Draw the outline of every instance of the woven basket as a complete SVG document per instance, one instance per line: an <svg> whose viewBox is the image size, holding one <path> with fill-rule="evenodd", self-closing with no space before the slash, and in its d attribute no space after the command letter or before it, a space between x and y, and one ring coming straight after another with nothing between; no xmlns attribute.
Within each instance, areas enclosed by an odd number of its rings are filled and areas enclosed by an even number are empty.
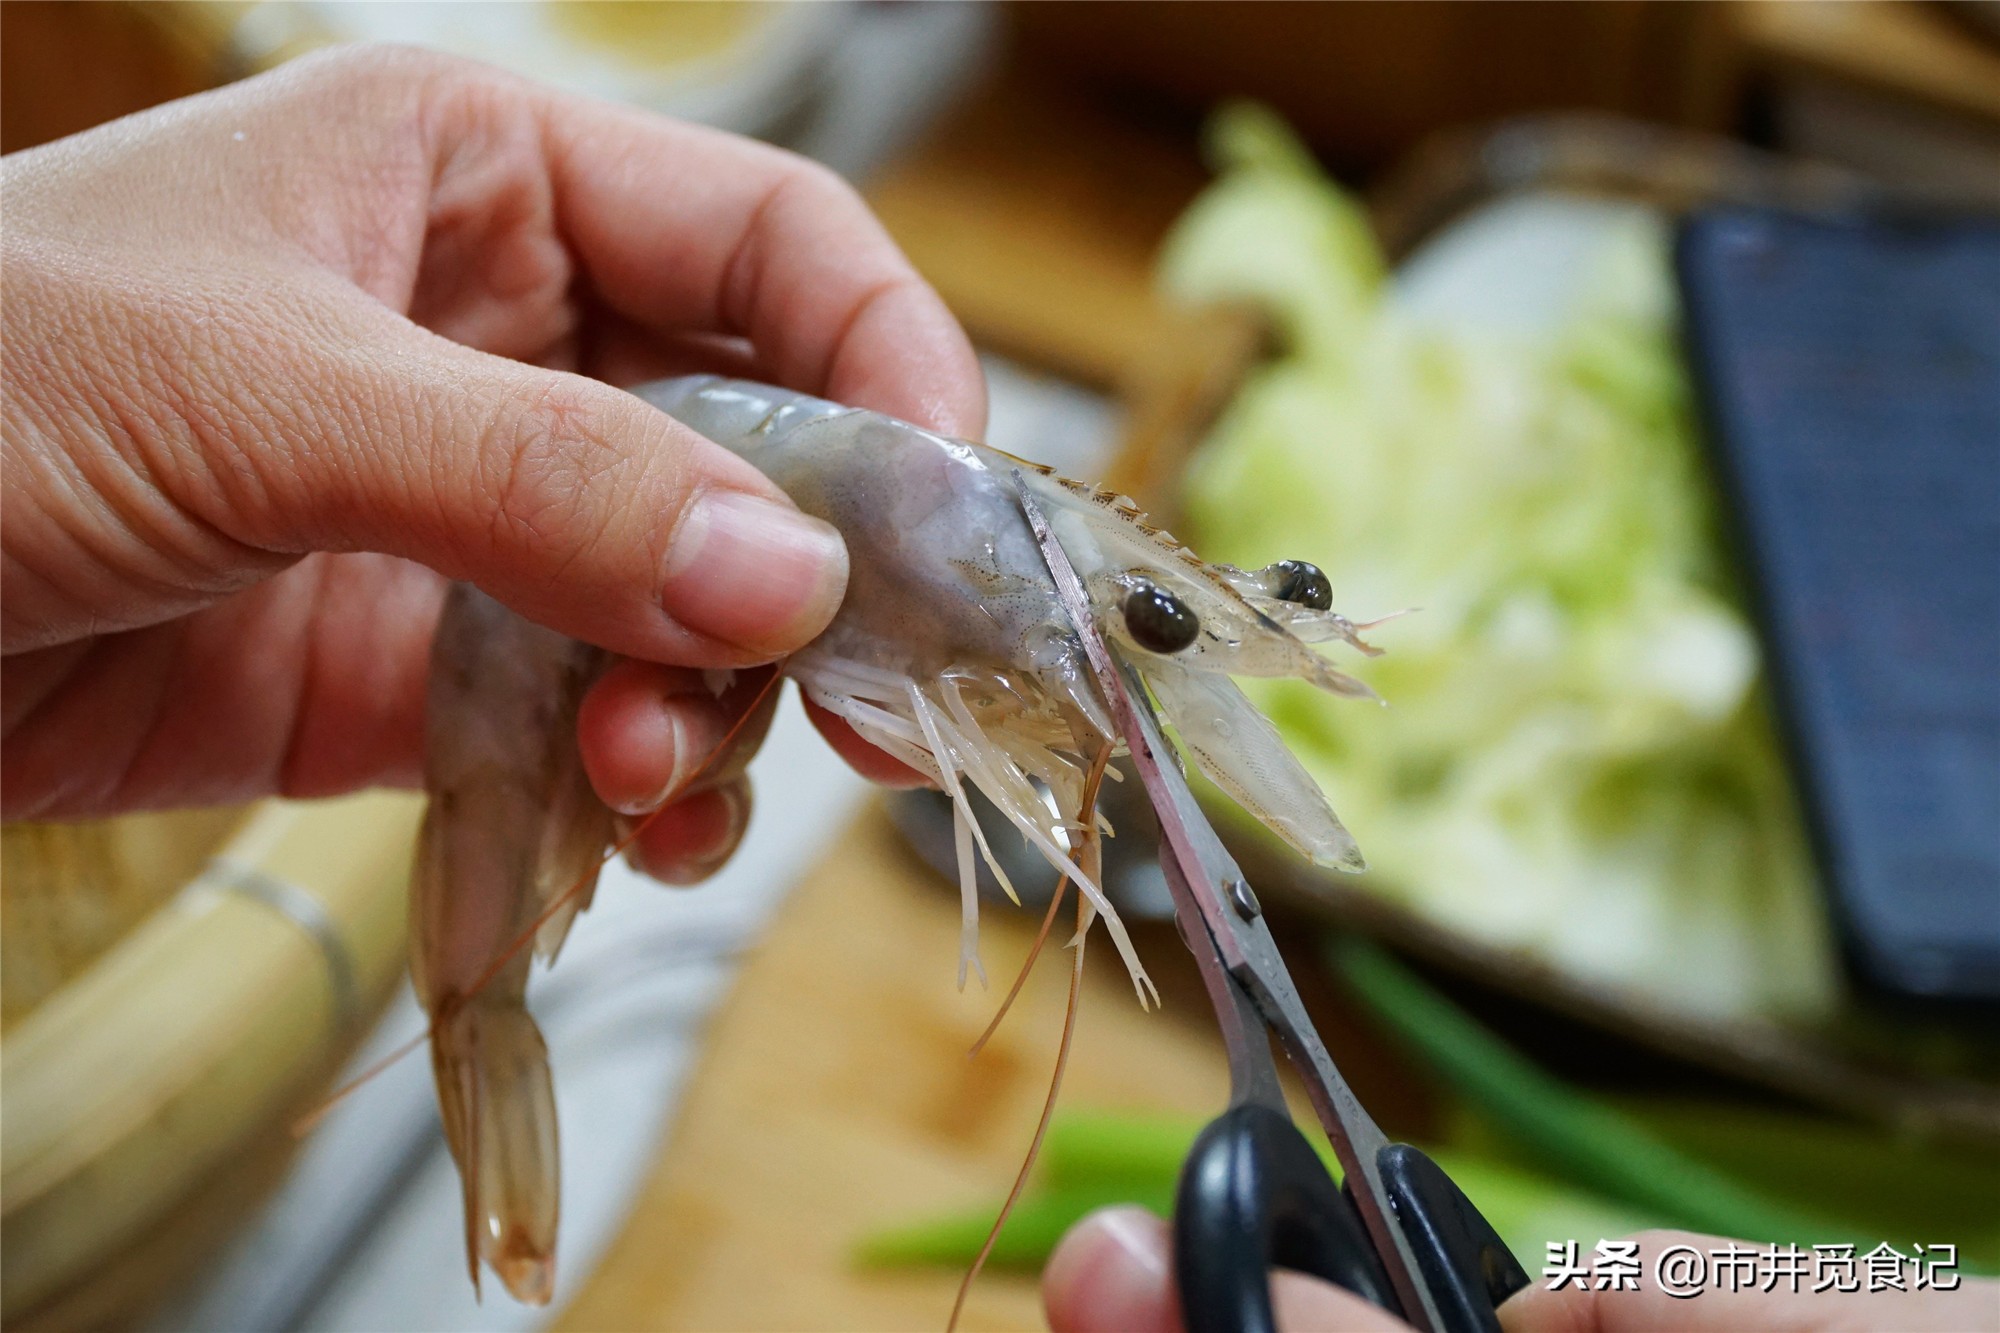
<svg viewBox="0 0 2000 1333"><path fill-rule="evenodd" d="M205 812L150 831L178 850L181 871L163 895L153 883L106 880L131 853L132 830L8 831L8 956L40 957L59 983L24 1012L13 1012L0 1047L0 1318L9 1328L101 1326L132 1322L219 1247L281 1173L292 1149L291 1121L318 1099L401 973L408 863L422 801L407 793L370 793L324 802L265 802L236 817ZM237 824L212 857L200 853L200 836ZM146 914L108 941L117 921L134 915L138 903ZM23 942L12 938L17 921L39 923ZM153 873L175 869L171 856L147 866Z"/></svg>

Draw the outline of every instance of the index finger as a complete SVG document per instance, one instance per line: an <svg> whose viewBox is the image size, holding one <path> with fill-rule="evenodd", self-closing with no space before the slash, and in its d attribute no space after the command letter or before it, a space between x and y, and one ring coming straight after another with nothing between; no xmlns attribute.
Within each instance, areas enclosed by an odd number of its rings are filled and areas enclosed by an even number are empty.
<svg viewBox="0 0 2000 1333"><path fill-rule="evenodd" d="M773 375L788 387L888 413L950 434L977 436L984 428L985 390L972 345L943 302L910 264L855 191L829 169L791 153L730 134L589 100L550 94L543 116L558 224L601 297L621 316L658 332L712 332L747 337Z"/></svg>

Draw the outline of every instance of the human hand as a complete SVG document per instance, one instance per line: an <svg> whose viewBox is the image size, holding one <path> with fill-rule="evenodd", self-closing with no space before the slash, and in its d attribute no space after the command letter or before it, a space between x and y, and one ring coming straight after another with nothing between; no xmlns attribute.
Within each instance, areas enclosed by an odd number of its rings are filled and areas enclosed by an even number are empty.
<svg viewBox="0 0 2000 1333"><path fill-rule="evenodd" d="M845 554L832 528L801 515L756 470L612 385L700 369L749 374L970 435L982 428L984 388L965 336L847 185L804 159L736 137L558 93L487 68L417 51L377 48L336 52L5 159L5 499L0 604L4 815L55 819L418 779L427 655L446 576L473 581L524 615L627 656L594 689L580 727L587 768L606 803L630 812L657 805L732 722L690 668L765 663L808 642L834 613L845 582ZM640 850L650 869L671 869L714 850L669 817ZM836 726L829 737L866 772L905 772Z"/></svg>
<svg viewBox="0 0 2000 1333"><path fill-rule="evenodd" d="M1707 1290L1688 1298L1673 1297L1646 1280L1638 1291L1550 1290L1538 1282L1510 1299L1498 1312L1505 1333L1857 1333L1877 1330L1901 1333L1939 1333L2000 1327L2000 1282L1964 1277L1956 1290L1795 1293ZM1067 1235L1047 1265L1042 1282L1045 1307L1053 1333L1181 1333L1171 1266L1171 1232L1166 1222L1140 1208L1112 1208L1090 1215ZM1286 1333L1407 1333L1408 1325L1341 1288L1302 1274L1279 1271L1273 1274L1272 1291L1278 1327ZM1722 1239L1666 1230L1640 1234L1641 1271L1651 1273L1652 1258L1663 1246L1691 1245L1703 1251L1729 1243Z"/></svg>
<svg viewBox="0 0 2000 1333"><path fill-rule="evenodd" d="M1148 1210L1133 1205L1102 1209L1083 1219L1067 1233L1047 1262L1042 1279L1043 1302L1052 1333L1183 1333L1172 1263L1172 1238L1170 1224ZM1274 1270L1271 1285L1275 1319L1285 1333L1339 1329L1357 1333L1410 1333L1409 1325L1343 1289L1318 1279L1285 1270Z"/></svg>

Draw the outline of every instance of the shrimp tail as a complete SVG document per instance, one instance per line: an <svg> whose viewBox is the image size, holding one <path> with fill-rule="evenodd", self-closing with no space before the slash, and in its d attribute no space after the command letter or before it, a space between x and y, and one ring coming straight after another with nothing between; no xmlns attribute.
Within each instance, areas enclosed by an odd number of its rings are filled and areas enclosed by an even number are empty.
<svg viewBox="0 0 2000 1333"><path fill-rule="evenodd" d="M493 1269L514 1299L536 1306L548 1304L554 1288L554 1252L560 1198L557 1120L551 1073L543 1037L531 1014L516 1005L483 1003L476 997L441 1013L432 1035L432 1058L446 1135L462 1179L468 1267L477 1294L482 1261Z"/></svg>
<svg viewBox="0 0 2000 1333"><path fill-rule="evenodd" d="M544 1305L552 1295L559 1178L555 1104L546 1046L524 1003L534 954L552 958L594 888L602 849L612 833L612 815L592 794L575 745L575 719L582 695L601 664L601 653L522 619L469 585L457 585L448 597L434 644L425 774L431 800L419 838L411 895L411 978L430 1015L434 1075L447 1136L463 1182L468 1260L477 1290L482 1259L518 1301Z"/></svg>

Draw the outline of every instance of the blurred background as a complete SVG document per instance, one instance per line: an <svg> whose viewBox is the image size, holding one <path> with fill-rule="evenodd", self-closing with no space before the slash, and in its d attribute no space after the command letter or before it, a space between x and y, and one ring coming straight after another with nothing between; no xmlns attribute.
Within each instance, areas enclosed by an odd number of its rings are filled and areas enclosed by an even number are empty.
<svg viewBox="0 0 2000 1333"><path fill-rule="evenodd" d="M1387 655L1353 667L1391 703L1381 710L1280 686L1253 691L1361 840L1373 869L1342 881L1306 872L1217 804L1334 1054L1389 1133L1432 1147L1535 1271L1546 1244L1673 1224L1774 1242L1957 1246L1963 1272L2000 1268L2000 233L2000 4L1958 3L1069 4L1061 3L138 4L13 1L0 8L0 138L9 153L350 40L412 41L797 148L852 178L981 346L993 388L992 444L1128 490L1212 560L1313 560L1357 621L1417 608L1373 632ZM16 1328L913 1328L937 1326L1033 1132L1061 1027L1062 978L1036 975L994 1042L967 1061L998 994L956 991L948 812L923 795L884 799L824 754L791 701L755 771L760 812L735 863L697 893L661 893L616 866L535 1003L553 1050L564 1129L564 1248L551 1311L471 1297L457 1195L422 1057L403 1061L294 1135L340 1081L422 1029L401 973L403 879L420 803L400 793L5 830L2 1315ZM1181 1152L1228 1086L1212 1020L1128 811L1112 879L1168 1003L1141 1015L1113 959L1094 960L1063 1103L1040 1173L966 1311L969 1329L1040 1326L1032 1274L1065 1223L1100 1201L1166 1201ZM1012 977L1035 922L995 901L981 950L996 979Z"/></svg>

